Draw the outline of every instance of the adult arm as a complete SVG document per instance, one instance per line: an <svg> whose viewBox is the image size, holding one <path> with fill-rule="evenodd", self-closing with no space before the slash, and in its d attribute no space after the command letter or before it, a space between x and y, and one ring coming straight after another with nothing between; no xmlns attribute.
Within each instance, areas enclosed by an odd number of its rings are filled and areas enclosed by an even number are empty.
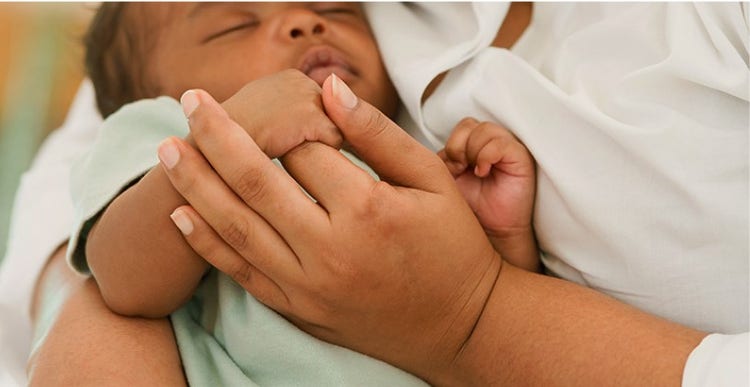
<svg viewBox="0 0 750 387"><path fill-rule="evenodd" d="M407 370L436 385L605 385L679 385L687 357L706 334L644 313L581 286L503 265L438 157L416 143L387 118L356 97L341 83L328 80L322 89L325 109L355 150L385 181L375 182L327 146L307 143L284 156L285 165L295 179L318 200L318 204L301 195L292 178L275 172L257 146L250 141L232 149L234 134L242 131L217 109L201 106L195 112L214 124L190 126L199 149L215 169L210 169L201 155L176 139L172 145L181 156L165 168L171 180L191 205L179 208L188 242L211 263L227 273L255 296L313 335L370 355ZM207 141L218 126L227 132L222 141ZM209 206L214 199L226 204L220 208Z"/></svg>
<svg viewBox="0 0 750 387"><path fill-rule="evenodd" d="M67 386L110 385L114 386L149 385L162 385L177 386L186 385L171 325L167 319L144 319L123 317L112 312L105 306L94 279L76 275L65 262L65 245L52 255L37 284L33 306L33 313L36 336L40 338L28 362L29 386Z"/></svg>
<svg viewBox="0 0 750 387"><path fill-rule="evenodd" d="M86 245L87 260L108 306L119 314L150 317L163 317L174 311L190 298L209 265L184 242L169 216L175 208L186 203L182 197L172 186L162 168L155 168L112 201L90 231ZM320 110L319 85L298 71L289 70L250 83L223 104L224 108L247 129L245 136L252 136L264 152L275 158L305 140L319 140L335 146L341 145L341 137L337 129ZM198 103L201 91L191 91L183 95L185 114L189 115L192 106ZM293 95L284 91L294 91Z"/></svg>

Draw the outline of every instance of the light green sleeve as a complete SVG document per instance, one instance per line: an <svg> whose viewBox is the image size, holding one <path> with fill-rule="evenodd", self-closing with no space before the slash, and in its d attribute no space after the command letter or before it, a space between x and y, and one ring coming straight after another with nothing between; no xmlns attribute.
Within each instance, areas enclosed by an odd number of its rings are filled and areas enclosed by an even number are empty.
<svg viewBox="0 0 750 387"><path fill-rule="evenodd" d="M168 97L161 97L156 99L143 100L126 105L104 121L94 145L88 153L74 163L71 173L71 192L74 208L74 218L73 229L68 248L68 262L80 273L90 273L85 254L85 243L88 231L104 208L120 193L158 163L157 148L160 142L170 136L186 137L189 129L179 104L176 100Z"/></svg>
<svg viewBox="0 0 750 387"><path fill-rule="evenodd" d="M226 275L212 270L202 282L192 299L183 307L170 316L186 376L190 385L255 386L425 386L424 382L410 374L362 354L321 341L300 330L275 312L259 302ZM69 248L69 260L78 271L88 272L84 251L87 230L104 208L120 193L158 163L157 148L161 141L170 136L186 137L189 129L178 101L163 96L157 99L140 101L126 106L105 120L93 149L75 164L71 178L74 205L75 227ZM354 163L375 176L366 165L347 152L342 152Z"/></svg>

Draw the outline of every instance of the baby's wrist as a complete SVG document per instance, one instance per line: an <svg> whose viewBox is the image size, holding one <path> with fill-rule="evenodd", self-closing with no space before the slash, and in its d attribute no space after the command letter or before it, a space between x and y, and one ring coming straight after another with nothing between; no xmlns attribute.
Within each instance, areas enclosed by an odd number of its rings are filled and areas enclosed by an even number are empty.
<svg viewBox="0 0 750 387"><path fill-rule="evenodd" d="M515 266L534 272L539 272L540 268L539 255L536 238L532 226L525 228L514 229L511 233L507 231L498 236L495 236L488 233L488 238L495 249L500 255L504 261L508 261Z"/></svg>
<svg viewBox="0 0 750 387"><path fill-rule="evenodd" d="M500 229L493 229L485 228L485 231L489 238L499 242L512 242L521 239L525 240L530 236L534 235L533 227L530 224L528 225L513 227L508 227Z"/></svg>

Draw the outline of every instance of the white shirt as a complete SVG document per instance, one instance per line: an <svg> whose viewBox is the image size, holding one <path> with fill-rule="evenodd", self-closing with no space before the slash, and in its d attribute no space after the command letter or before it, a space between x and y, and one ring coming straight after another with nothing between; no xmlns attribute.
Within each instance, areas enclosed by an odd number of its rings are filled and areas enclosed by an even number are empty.
<svg viewBox="0 0 750 387"><path fill-rule="evenodd" d="M540 164L536 225L546 264L556 275L593 287L656 314L714 332L736 333L708 336L687 360L683 385L748 385L748 340L748 330L747 76L747 9L743 18L738 4L535 4L533 22L512 51L487 49L503 18L508 4L367 4L390 74L427 141L437 149L459 116L471 115L504 123L526 143ZM93 143L99 121L90 85L84 83L65 125L47 140L18 190L7 253L0 276L0 385L26 385L25 366L31 335L28 311L34 283L49 254L68 237L72 217L68 178L70 163ZM435 75L459 64L424 107L418 103L423 89ZM665 52L672 61L656 69L634 60ZM614 48L625 53L611 69L620 73L602 72ZM675 134L679 127L668 116L702 136L684 138ZM716 115L719 103L745 113L744 120L736 114ZM466 88L479 82L501 86L494 90ZM572 119L587 122L585 129L560 125ZM449 101L458 101L463 110L450 108ZM671 150L672 159L659 156L663 150ZM675 205L653 208L650 203L671 203ZM653 213L648 222L636 214ZM629 207L636 203L643 205L630 214ZM633 37L629 45L616 39ZM675 153L683 147L697 152ZM487 97L468 105L467 99ZM658 142L643 141L651 134Z"/></svg>
<svg viewBox="0 0 750 387"><path fill-rule="evenodd" d="M692 353L685 371L683 385L748 385L748 318L748 119L749 115L748 22L740 4L638 3L626 4L572 3L535 3L531 24L511 51L489 47L507 10L507 4L487 3L394 4L373 2L367 8L389 72L411 115L435 148L441 148L456 123L465 116L502 123L524 142L538 162L538 188L534 223L546 266L552 274L595 289L648 312L705 331L739 335L733 336L710 336ZM419 103L426 85L444 69L452 69L424 106Z"/></svg>

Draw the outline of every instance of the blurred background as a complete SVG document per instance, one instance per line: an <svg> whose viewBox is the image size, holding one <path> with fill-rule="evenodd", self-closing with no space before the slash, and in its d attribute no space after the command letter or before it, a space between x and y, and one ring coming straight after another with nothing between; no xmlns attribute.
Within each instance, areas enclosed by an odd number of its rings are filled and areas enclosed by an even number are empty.
<svg viewBox="0 0 750 387"><path fill-rule="evenodd" d="M10 213L21 174L28 168L38 147L50 131L62 124L73 97L83 77L83 47L81 41L89 20L93 15L97 3L0 3L0 261L4 256L7 243Z"/></svg>

